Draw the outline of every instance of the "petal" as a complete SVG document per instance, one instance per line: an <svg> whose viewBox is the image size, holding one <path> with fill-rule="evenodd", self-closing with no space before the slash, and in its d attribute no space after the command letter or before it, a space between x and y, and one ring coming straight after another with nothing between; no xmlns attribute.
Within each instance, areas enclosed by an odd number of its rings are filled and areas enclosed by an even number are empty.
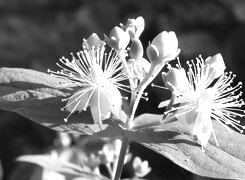
<svg viewBox="0 0 245 180"><path fill-rule="evenodd" d="M181 93L185 92L190 91L190 85L188 80L186 74L185 70L183 68L179 69L175 68L171 68L167 73L163 73L162 76L162 78L166 87L173 92L174 91L178 91L175 93Z"/></svg>
<svg viewBox="0 0 245 180"><path fill-rule="evenodd" d="M115 48L113 49L120 50L126 48L126 47L128 44L130 40L130 38L129 34L119 27L117 26L115 26L111 31L109 35L109 43L111 39L112 40L113 40L115 44L112 46L116 46L112 48Z"/></svg>
<svg viewBox="0 0 245 180"><path fill-rule="evenodd" d="M167 49L166 43L168 43L168 32L164 31L160 33L153 39L152 44L153 45L155 45L159 52L159 56L162 57L164 57L166 53L165 53Z"/></svg>
<svg viewBox="0 0 245 180"><path fill-rule="evenodd" d="M103 46L103 42L104 43L99 37L96 33L92 33L86 40L85 38L82 44L84 46L88 49L91 49L94 45L94 47L98 47L99 45L99 47Z"/></svg>
<svg viewBox="0 0 245 180"><path fill-rule="evenodd" d="M159 52L159 57L163 59L168 58L168 61L174 59L177 55L178 57L179 52L178 47L178 41L175 32L172 31L168 32L164 31L160 33L153 39L152 44L156 46Z"/></svg>
<svg viewBox="0 0 245 180"><path fill-rule="evenodd" d="M90 107L94 122L97 123L101 123L101 121L102 121L109 118L111 113L110 108L110 104L108 99L104 92L97 88L94 92L91 98L90 103Z"/></svg>
<svg viewBox="0 0 245 180"><path fill-rule="evenodd" d="M195 124L193 128L193 136L194 134L197 138L197 141L204 147L206 146L210 137L212 132L213 132L212 119L211 121L210 113L208 112L200 112L197 117Z"/></svg>
<svg viewBox="0 0 245 180"><path fill-rule="evenodd" d="M97 84L103 84L106 80L106 78L103 72L101 66L96 63L94 63L91 67L91 71L92 81L96 82L94 83Z"/></svg>
<svg viewBox="0 0 245 180"><path fill-rule="evenodd" d="M136 25L137 29L135 35L138 39L139 37L143 31L145 27L145 22L143 17L141 16L140 16L136 18L136 22L137 26Z"/></svg>
<svg viewBox="0 0 245 180"><path fill-rule="evenodd" d="M149 58L152 63L156 63L157 64L161 63L161 60L159 60L159 54L160 56L158 48L157 49L156 45L152 44L150 44L147 48L146 50L148 58Z"/></svg>
<svg viewBox="0 0 245 180"><path fill-rule="evenodd" d="M205 60L205 64L209 66L208 78L207 87L211 82L212 84L213 80L221 76L224 72L224 71L226 68L222 55L220 53L215 55L211 57L210 57Z"/></svg>
<svg viewBox="0 0 245 180"><path fill-rule="evenodd" d="M141 64L143 69L142 68L144 75L144 76L149 72L150 68L151 65L149 61L144 58L141 58L139 62L137 63L141 62L139 63Z"/></svg>
<svg viewBox="0 0 245 180"><path fill-rule="evenodd" d="M109 104L110 112L111 112L117 117L119 117L120 110L121 110L122 101L122 97L120 92L113 84L109 83L105 86L104 93L107 98L109 102Z"/></svg>

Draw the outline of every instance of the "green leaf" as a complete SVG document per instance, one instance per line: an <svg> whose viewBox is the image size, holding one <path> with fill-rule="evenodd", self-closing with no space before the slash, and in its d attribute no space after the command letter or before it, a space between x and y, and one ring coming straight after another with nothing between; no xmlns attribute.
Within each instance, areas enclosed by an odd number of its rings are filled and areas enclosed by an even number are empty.
<svg viewBox="0 0 245 180"><path fill-rule="evenodd" d="M91 114L89 110L79 113L75 113L68 119L68 123L64 121L64 117L65 119L69 113L60 110L64 107L66 102L61 101L62 98L70 96L75 91L72 89L64 89L59 86L62 81L61 79L51 76L48 74L32 70L17 68L0 68L0 109L15 112L23 116L40 124L50 128L57 131L61 131L71 133L77 133L85 135L90 135L105 129L111 125L107 124L102 124L101 126L97 124L93 124L93 120Z"/></svg>
<svg viewBox="0 0 245 180"><path fill-rule="evenodd" d="M71 163L58 160L53 158L49 155L25 155L17 158L17 161L32 163L40 166L48 170L60 173L66 176L75 178L77 177L81 178L85 178L93 180L95 179L100 180L108 180L108 178L104 177L99 177L96 175L81 168L81 167Z"/></svg>
<svg viewBox="0 0 245 180"><path fill-rule="evenodd" d="M178 165L198 175L226 179L245 179L245 135L235 132L229 133L222 125L215 121L212 122L220 147L215 146L215 141L213 137L211 137L204 153L202 151L200 145L196 143L190 134L188 134L188 127L183 123L172 117L169 118L160 125L152 126L147 126L147 124L157 124L162 120L162 115L144 114L135 119L135 128L138 131L132 132L128 131L126 134L129 138L134 140L168 158Z"/></svg>

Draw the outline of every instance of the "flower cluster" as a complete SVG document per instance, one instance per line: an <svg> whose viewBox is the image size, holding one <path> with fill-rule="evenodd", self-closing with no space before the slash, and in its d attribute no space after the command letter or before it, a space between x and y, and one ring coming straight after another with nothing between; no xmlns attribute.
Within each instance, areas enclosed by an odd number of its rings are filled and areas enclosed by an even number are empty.
<svg viewBox="0 0 245 180"><path fill-rule="evenodd" d="M226 68L221 53L203 60L201 56L194 61L186 62L189 68L187 72L181 66L179 62L176 67L169 66L169 61L173 60L179 55L178 40L174 32L168 32L164 31L158 34L146 48L146 53L149 61L143 57L144 52L140 37L143 32L145 25L144 19L141 17L134 19L129 19L125 25L121 24L113 28L108 35L104 35L105 39L101 40L96 33L89 36L89 38L83 42L83 50L72 56L72 60L62 57L57 65L61 68L61 71L50 71L52 75L63 79L64 83L60 86L64 88L72 88L76 89L75 93L69 97L64 99L67 103L63 110L70 112L65 121L72 113L84 111L89 107L93 117L94 122L101 124L103 120L113 117L122 120L124 128L130 129L133 125L134 116L139 102L141 98L146 99L145 89L159 73L166 64L168 65L168 72L161 73L165 85L172 93L172 97L164 115L164 117L171 112L181 121L187 121L191 129L191 133L196 141L200 143L202 147L206 146L212 133L215 138L218 147L218 142L212 124L212 120L216 120L229 130L228 125L242 132L245 127L241 125L237 117L244 117L244 111L240 109L244 104L243 100L240 100L241 94L241 82L232 87L232 83L235 76L230 73L225 72ZM130 94L129 110L126 118L119 117L123 114L122 111L123 97L121 94L121 90L131 93ZM129 100L126 96L124 99ZM179 104L178 108L175 104Z"/></svg>
<svg viewBox="0 0 245 180"><path fill-rule="evenodd" d="M135 19L129 19L125 25L117 26L112 29L108 36L104 35L106 39L102 40L94 33L84 40L83 45L83 49L75 54L71 53L72 57L71 62L68 58L62 57L57 65L61 68L61 71L54 71L48 70L52 75L65 80L61 87L64 88L72 88L77 89L75 93L69 97L62 100L68 102L62 110L70 112L68 116L64 120L66 121L76 111L80 112L86 110L89 106L93 117L94 122L101 124L103 120L110 118L112 116L120 120L121 109L123 98L119 90L123 90L131 93L130 103L132 107L128 116L127 122L132 121L140 98L148 98L142 97L144 89L156 76L167 62L177 57L179 53L177 37L174 32L163 32L156 36L148 47L147 52L150 62L143 57L143 47L139 38L145 27L144 20L141 16ZM130 83L121 83L126 80Z"/></svg>

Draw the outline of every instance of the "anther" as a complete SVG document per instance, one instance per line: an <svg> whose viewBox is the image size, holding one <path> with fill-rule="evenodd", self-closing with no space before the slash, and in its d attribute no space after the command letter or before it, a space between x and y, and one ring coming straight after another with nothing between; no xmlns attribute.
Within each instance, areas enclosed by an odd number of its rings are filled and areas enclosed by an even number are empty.
<svg viewBox="0 0 245 180"><path fill-rule="evenodd" d="M152 88L153 87L156 87L162 89L168 90L168 88L156 85L157 84L151 83Z"/></svg>
<svg viewBox="0 0 245 180"><path fill-rule="evenodd" d="M123 99L128 100L128 97L126 96L124 97L122 96Z"/></svg>
<svg viewBox="0 0 245 180"><path fill-rule="evenodd" d="M147 96L148 94L148 92L143 93L144 96Z"/></svg>

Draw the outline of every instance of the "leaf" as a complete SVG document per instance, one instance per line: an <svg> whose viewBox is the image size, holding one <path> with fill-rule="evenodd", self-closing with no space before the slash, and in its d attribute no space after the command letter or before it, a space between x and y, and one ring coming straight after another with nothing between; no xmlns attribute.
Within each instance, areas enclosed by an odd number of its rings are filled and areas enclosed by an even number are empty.
<svg viewBox="0 0 245 180"><path fill-rule="evenodd" d="M35 164L40 166L50 171L52 171L60 173L67 176L76 178L77 177L81 178L85 178L93 180L95 179L102 180L107 180L107 178L103 177L98 177L98 176L93 174L90 172L83 170L81 167L71 163L58 160L53 158L49 155L25 155L17 158L17 161L27 162Z"/></svg>
<svg viewBox="0 0 245 180"><path fill-rule="evenodd" d="M167 118L161 125L151 126L146 126L149 122L152 124L156 124L161 121L162 115L144 114L135 119L135 124L137 131L133 132L129 131L125 133L128 137L166 157L178 165L192 172L201 176L206 176L215 178L230 179L245 179L245 136L232 130L234 132L229 133L222 125L215 121L212 122L220 147L215 146L215 142L214 137L210 138L209 142L203 153L200 146L200 145L195 142L190 134L188 134L188 127L181 122L171 117Z"/></svg>
<svg viewBox="0 0 245 180"><path fill-rule="evenodd" d="M107 124L102 124L101 126L97 124L92 124L93 122L92 117L90 111L84 111L80 113L75 113L68 119L68 123L64 121L64 117L65 119L69 113L67 112L61 111L61 108L65 106L65 102L61 102L62 98L70 96L74 91L73 89L64 89L59 86L62 81L61 79L51 76L48 74L32 70L17 68L0 68L0 109L15 112L23 116L40 124L50 128L57 131L61 131L71 133L77 133L85 135L90 135L105 129L111 125Z"/></svg>

